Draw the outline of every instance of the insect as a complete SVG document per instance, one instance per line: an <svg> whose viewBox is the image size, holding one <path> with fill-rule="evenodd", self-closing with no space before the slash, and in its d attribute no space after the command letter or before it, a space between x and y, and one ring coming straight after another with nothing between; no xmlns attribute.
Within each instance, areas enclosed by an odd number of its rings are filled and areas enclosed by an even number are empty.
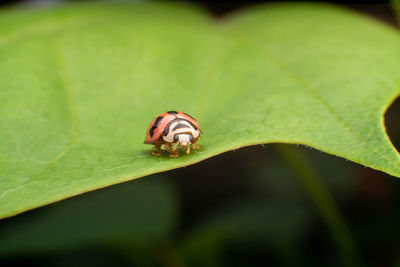
<svg viewBox="0 0 400 267"><path fill-rule="evenodd" d="M199 127L197 122L194 118L187 114L179 111L169 111L161 114L154 119L149 125L144 143L154 145L151 154L156 155L160 155L162 151L160 146L164 145L165 150L169 152L170 157L177 157L179 148L186 150L186 154L190 154L191 149L197 149L200 147L195 144L200 138L202 132Z"/></svg>

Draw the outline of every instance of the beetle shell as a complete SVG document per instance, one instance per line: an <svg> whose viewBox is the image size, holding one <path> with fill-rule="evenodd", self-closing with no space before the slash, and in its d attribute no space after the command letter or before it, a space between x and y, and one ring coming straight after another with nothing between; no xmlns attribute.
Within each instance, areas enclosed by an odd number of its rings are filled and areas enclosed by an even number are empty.
<svg viewBox="0 0 400 267"><path fill-rule="evenodd" d="M180 118L175 118L175 119L169 122L163 132L162 137L163 140L168 143L173 143L178 141L178 138L177 140L179 134L190 134L192 139L196 139L199 137L200 133L199 129L196 129L192 123L184 119Z"/></svg>
<svg viewBox="0 0 400 267"><path fill-rule="evenodd" d="M169 111L161 114L154 119L149 125L144 143L147 144L155 144L164 135L167 142L173 141L169 135L170 130L168 126L174 125L175 122L179 123L180 120L186 124L190 124L194 130L198 132L197 136L194 136L194 138L197 138L200 132L200 130L197 121L192 117L185 113L177 111Z"/></svg>

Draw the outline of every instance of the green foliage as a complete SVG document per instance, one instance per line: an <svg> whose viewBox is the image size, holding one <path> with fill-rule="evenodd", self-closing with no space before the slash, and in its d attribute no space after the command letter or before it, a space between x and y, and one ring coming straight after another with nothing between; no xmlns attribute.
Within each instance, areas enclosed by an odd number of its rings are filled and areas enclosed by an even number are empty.
<svg viewBox="0 0 400 267"><path fill-rule="evenodd" d="M0 165L0 216L4 217L98 188L194 163L226 151L253 144L278 142L304 144L390 174L400 177L400 159L385 133L382 115L399 92L400 76L400 38L396 30L349 11L330 6L311 4L269 5L246 11L221 21L215 21L196 9L184 5L160 4L71 5L45 10L3 11L0 17ZM157 114L169 110L181 110L197 118L205 134L200 142L201 150L175 159L150 156L143 141L148 124Z"/></svg>
<svg viewBox="0 0 400 267"><path fill-rule="evenodd" d="M14 223L2 225L2 237L0 241L0 257L19 255L26 253L55 253L65 251L76 251L93 247L115 248L122 250L132 250L145 254L153 253L154 247L166 240L175 226L178 212L175 193L171 185L161 176L139 182L134 184L118 185L105 190L101 190L88 194L84 197L78 197L48 207L35 216L27 217Z"/></svg>

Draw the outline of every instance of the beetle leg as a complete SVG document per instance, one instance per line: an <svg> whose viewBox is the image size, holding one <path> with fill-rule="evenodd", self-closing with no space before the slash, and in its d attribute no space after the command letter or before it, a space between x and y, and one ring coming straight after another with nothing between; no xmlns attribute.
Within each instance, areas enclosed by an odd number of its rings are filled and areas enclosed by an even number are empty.
<svg viewBox="0 0 400 267"><path fill-rule="evenodd" d="M167 150L168 152L172 152L170 151L174 149L170 144L166 143L165 145L164 143L165 150Z"/></svg>
<svg viewBox="0 0 400 267"><path fill-rule="evenodd" d="M178 156L177 147L172 147L171 145L167 144L164 145L166 150L170 153L169 156L172 157L176 157Z"/></svg>
<svg viewBox="0 0 400 267"><path fill-rule="evenodd" d="M155 144L153 148L152 149L151 154L157 156L159 156L160 155L162 151L161 150L161 145Z"/></svg>
<svg viewBox="0 0 400 267"><path fill-rule="evenodd" d="M188 145L186 149L186 154L190 154L190 145Z"/></svg>
<svg viewBox="0 0 400 267"><path fill-rule="evenodd" d="M191 144L191 147L194 149L198 149L201 147L197 144Z"/></svg>
<svg viewBox="0 0 400 267"><path fill-rule="evenodd" d="M168 155L173 158L179 157L178 156L178 152L174 151L176 152L172 152Z"/></svg>

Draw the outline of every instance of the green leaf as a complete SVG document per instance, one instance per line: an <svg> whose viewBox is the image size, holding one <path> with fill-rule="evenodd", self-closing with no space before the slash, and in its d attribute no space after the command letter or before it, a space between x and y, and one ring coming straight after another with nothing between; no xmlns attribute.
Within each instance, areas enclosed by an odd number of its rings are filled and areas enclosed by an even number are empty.
<svg viewBox="0 0 400 267"><path fill-rule="evenodd" d="M191 164L230 150L253 144L277 142L304 144L395 176L400 176L400 157L386 136L382 114L399 93L400 75L400 39L397 31L363 16L332 6L312 4L282 4L259 6L217 22L199 10L186 6L161 3L157 4L71 5L45 10L5 10L0 17L0 215L5 217L77 194L151 174ZM143 144L146 128L154 117L167 110L180 110L195 116L204 132L200 151L177 158L149 156L150 146Z"/></svg>
<svg viewBox="0 0 400 267"><path fill-rule="evenodd" d="M154 248L167 238L175 227L177 216L177 202L173 188L165 177L161 176L134 183L114 186L106 190L101 190L46 207L38 213L22 218L10 218L1 228L0 257L15 256L27 253L44 253L76 250L96 246L118 247L145 252L153 252Z"/></svg>

